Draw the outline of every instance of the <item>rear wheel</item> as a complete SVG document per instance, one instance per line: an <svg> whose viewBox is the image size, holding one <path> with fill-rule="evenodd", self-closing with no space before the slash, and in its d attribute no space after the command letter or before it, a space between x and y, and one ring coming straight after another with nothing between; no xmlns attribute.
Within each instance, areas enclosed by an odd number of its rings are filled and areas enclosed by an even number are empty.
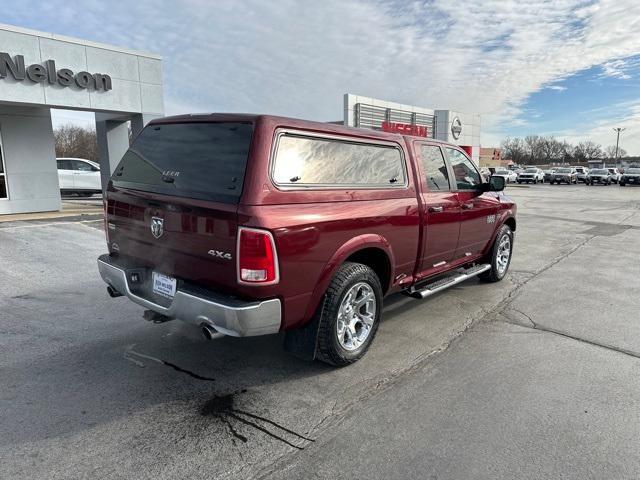
<svg viewBox="0 0 640 480"><path fill-rule="evenodd" d="M491 265L491 269L481 274L480 278L486 281L493 282L497 282L503 279L506 274L510 264L513 248L514 234L508 225L502 225L497 235L489 257L487 260Z"/></svg>
<svg viewBox="0 0 640 480"><path fill-rule="evenodd" d="M359 263L345 262L339 269L329 286L317 313L319 316L318 347L317 351L319 359L334 366L344 366L355 362L364 355L374 338L380 321L382 305L382 288L378 277L370 267Z"/></svg>

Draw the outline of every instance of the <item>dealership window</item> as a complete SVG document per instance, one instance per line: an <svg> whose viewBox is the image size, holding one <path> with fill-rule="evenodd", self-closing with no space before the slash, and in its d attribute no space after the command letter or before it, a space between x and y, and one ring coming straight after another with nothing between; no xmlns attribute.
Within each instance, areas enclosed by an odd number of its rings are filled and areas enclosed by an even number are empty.
<svg viewBox="0 0 640 480"><path fill-rule="evenodd" d="M352 141L291 135L284 135L279 139L273 171L273 179L278 185L329 186L343 185L364 186L384 186L393 187L406 185L406 178L401 151L396 146L352 142Z"/></svg>
<svg viewBox="0 0 640 480"><path fill-rule="evenodd" d="M421 150L422 162L426 177L427 184L429 191L448 191L450 187L447 169L440 147L433 145L422 145Z"/></svg>
<svg viewBox="0 0 640 480"><path fill-rule="evenodd" d="M1 135L0 131L0 199L4 199L8 198L6 176L4 161L4 153Z"/></svg>
<svg viewBox="0 0 640 480"><path fill-rule="evenodd" d="M455 175L458 190L474 190L478 189L482 182L481 177L477 170L469 158L461 152L455 149L447 148L447 153Z"/></svg>

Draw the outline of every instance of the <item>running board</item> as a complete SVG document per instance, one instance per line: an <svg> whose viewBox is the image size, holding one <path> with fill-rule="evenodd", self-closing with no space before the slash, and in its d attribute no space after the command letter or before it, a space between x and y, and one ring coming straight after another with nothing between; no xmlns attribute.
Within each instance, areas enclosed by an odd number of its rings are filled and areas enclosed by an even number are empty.
<svg viewBox="0 0 640 480"><path fill-rule="evenodd" d="M478 275L491 269L491 264L479 264L466 269L458 269L455 273L443 278L441 278L431 283L426 284L417 289L412 289L408 291L409 295L415 298L423 299L457 284L458 284Z"/></svg>

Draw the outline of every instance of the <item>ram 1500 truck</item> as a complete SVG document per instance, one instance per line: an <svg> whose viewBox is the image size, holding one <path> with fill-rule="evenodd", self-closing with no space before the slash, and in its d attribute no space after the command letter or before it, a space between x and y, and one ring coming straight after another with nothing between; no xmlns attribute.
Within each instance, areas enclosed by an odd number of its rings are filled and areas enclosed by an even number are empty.
<svg viewBox="0 0 640 480"><path fill-rule="evenodd" d="M503 194L505 179L496 175L485 181L470 158L457 146L426 138L264 115L210 114L169 117L150 122L134 141L111 176L105 195L105 229L109 253L98 257L98 268L111 297L125 296L145 308L144 318L158 322L179 319L200 326L205 337L263 335L284 332L285 349L305 358L316 358L339 367L360 359L373 340L380 322L384 296L400 291L420 299L475 276L494 282L503 279L511 261L516 227L516 204Z"/></svg>

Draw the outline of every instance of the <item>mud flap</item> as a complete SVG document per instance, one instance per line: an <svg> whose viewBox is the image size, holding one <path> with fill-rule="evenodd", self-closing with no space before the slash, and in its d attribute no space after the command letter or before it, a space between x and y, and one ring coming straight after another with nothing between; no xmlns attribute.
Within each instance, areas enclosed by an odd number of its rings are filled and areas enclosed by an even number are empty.
<svg viewBox="0 0 640 480"><path fill-rule="evenodd" d="M283 349L288 353L302 360L311 362L316 359L319 324L324 308L324 299L322 302L322 309L319 314L314 315L311 321L303 327L293 330L287 331L285 334Z"/></svg>

